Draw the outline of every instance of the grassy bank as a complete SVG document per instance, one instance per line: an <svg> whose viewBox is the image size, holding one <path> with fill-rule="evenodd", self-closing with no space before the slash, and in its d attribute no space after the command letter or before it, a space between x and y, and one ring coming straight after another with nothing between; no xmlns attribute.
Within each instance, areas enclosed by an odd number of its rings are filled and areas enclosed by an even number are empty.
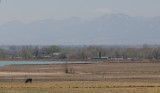
<svg viewBox="0 0 160 93"><path fill-rule="evenodd" d="M144 63L148 62L146 63L151 62L160 62L160 60L146 60L148 59L144 60L137 60L123 59L0 59L0 61L67 61L65 62L70 61L86 61L101 62L116 62L120 63L118 62L125 63L134 63L132 62L137 63Z"/></svg>

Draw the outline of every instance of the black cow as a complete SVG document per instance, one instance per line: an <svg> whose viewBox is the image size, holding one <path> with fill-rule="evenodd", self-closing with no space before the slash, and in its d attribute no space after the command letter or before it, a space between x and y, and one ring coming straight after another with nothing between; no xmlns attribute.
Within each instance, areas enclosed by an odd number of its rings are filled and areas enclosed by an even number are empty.
<svg viewBox="0 0 160 93"><path fill-rule="evenodd" d="M30 83L28 82L32 83L32 78L29 78L25 80L25 83Z"/></svg>

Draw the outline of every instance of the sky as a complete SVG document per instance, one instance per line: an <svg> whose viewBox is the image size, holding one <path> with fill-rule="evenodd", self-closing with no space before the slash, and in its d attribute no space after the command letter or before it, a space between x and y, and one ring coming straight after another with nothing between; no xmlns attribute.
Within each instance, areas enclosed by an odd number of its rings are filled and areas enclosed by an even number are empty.
<svg viewBox="0 0 160 93"><path fill-rule="evenodd" d="M21 21L24 22L29 22L34 20L51 19L63 19L71 17L80 17L88 19L92 18L106 14L117 13L122 13L131 16L135 17L136 16L151 17L160 16L160 0L2 0L0 6L0 24L3 24L10 21L15 20Z"/></svg>

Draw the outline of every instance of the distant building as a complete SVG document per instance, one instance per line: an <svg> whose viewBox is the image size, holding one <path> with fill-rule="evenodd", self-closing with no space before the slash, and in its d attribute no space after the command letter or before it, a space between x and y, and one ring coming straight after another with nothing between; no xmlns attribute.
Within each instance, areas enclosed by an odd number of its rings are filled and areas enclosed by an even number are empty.
<svg viewBox="0 0 160 93"><path fill-rule="evenodd" d="M50 58L52 57L48 55L44 55L46 56L43 56L43 58Z"/></svg>
<svg viewBox="0 0 160 93"><path fill-rule="evenodd" d="M22 59L22 57L18 57L20 56L16 57L14 58L16 59Z"/></svg>
<svg viewBox="0 0 160 93"><path fill-rule="evenodd" d="M57 56L61 53L53 53L53 56Z"/></svg>
<svg viewBox="0 0 160 93"><path fill-rule="evenodd" d="M109 57L102 57L101 52L99 52L98 55L98 57L92 58L90 59L109 59Z"/></svg>

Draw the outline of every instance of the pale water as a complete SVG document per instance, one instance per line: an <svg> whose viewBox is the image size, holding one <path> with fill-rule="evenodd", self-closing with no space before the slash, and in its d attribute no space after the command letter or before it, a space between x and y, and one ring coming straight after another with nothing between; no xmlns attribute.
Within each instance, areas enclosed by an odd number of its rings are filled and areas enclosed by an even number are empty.
<svg viewBox="0 0 160 93"><path fill-rule="evenodd" d="M62 61L0 61L0 66L10 65L14 65L27 64L58 64L71 63L91 63L89 62L82 61L78 61L76 62L77 61L73 62L69 61L70 62Z"/></svg>

